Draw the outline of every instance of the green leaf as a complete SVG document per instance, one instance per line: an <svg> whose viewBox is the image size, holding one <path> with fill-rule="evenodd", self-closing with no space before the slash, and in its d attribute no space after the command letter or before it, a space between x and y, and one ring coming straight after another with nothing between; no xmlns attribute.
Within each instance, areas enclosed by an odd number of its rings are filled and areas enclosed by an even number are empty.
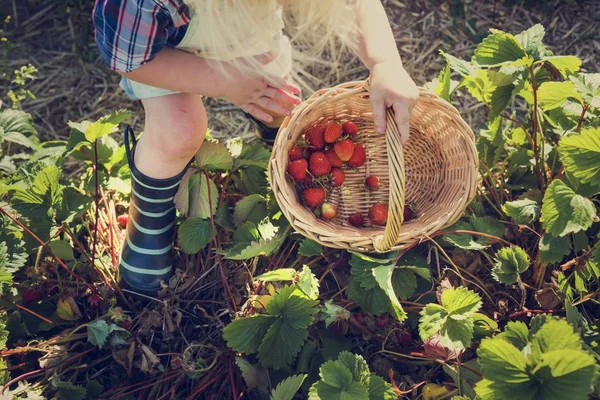
<svg viewBox="0 0 600 400"><path fill-rule="evenodd" d="M526 324L520 321L509 321L505 328L503 332L497 335L496 337L507 341L520 350L524 349L528 345L529 341L529 330Z"/></svg>
<svg viewBox="0 0 600 400"><path fill-rule="evenodd" d="M263 204L267 201L264 197L258 194L253 194L243 198L237 202L235 208L233 216L234 222L237 227L242 223L247 220L248 216L252 213L253 209L259 204Z"/></svg>
<svg viewBox="0 0 600 400"><path fill-rule="evenodd" d="M382 378L376 375L372 374L369 381L369 385L368 389L369 393L369 400L396 400L397 396L393 389L391 385Z"/></svg>
<svg viewBox="0 0 600 400"><path fill-rule="evenodd" d="M86 389L83 387L78 385L74 385L70 382L60 381L55 384L57 389L58 399L61 400L82 400L86 399L87 395Z"/></svg>
<svg viewBox="0 0 600 400"><path fill-rule="evenodd" d="M491 336L498 331L498 323L490 318L484 314L480 313L473 313L474 329L474 335L476 339L481 339L485 337Z"/></svg>
<svg viewBox="0 0 600 400"><path fill-rule="evenodd" d="M464 287L458 287L456 288L451 288L444 291L441 296L441 304L451 316L456 316L460 315L465 316L470 316L479 310L482 304L481 297L476 293Z"/></svg>
<svg viewBox="0 0 600 400"><path fill-rule="evenodd" d="M178 236L181 249L188 254L196 254L208 244L211 242L214 236L210 220L194 217L189 217L180 226L178 230Z"/></svg>
<svg viewBox="0 0 600 400"><path fill-rule="evenodd" d="M366 290L360 286L359 282L353 277L351 277L346 290L348 298L359 305L363 310L376 316L388 312L390 305L389 299L383 290L377 287L370 290Z"/></svg>
<svg viewBox="0 0 600 400"><path fill-rule="evenodd" d="M341 389L348 387L352 383L353 379L352 372L346 367L340 363L335 361L328 361L323 364L320 369L320 376L323 382L330 386Z"/></svg>
<svg viewBox="0 0 600 400"><path fill-rule="evenodd" d="M565 320L551 320L542 325L538 332L534 335L531 348L531 356L535 361L540 361L544 358L544 354L557 350L566 350L577 351L582 349L581 338L574 330L572 326Z"/></svg>
<svg viewBox="0 0 600 400"><path fill-rule="evenodd" d="M445 230L447 231L466 230L483 233L501 238L504 233L504 227L498 220L488 216L482 217L470 216L468 221L460 221ZM479 237L469 234L448 234L443 236L445 240L458 247L463 249L474 250L482 250L487 248L493 244L495 240L485 237Z"/></svg>
<svg viewBox="0 0 600 400"><path fill-rule="evenodd" d="M384 265L373 268L372 273L380 288L385 292L389 299L391 303L393 314L397 320L402 321L407 318L407 314L403 309L394 291L392 283L392 275L394 271L394 266L392 265L387 266Z"/></svg>
<svg viewBox="0 0 600 400"><path fill-rule="evenodd" d="M545 82L540 85L537 93L539 106L545 111L549 111L561 107L570 98L581 100L582 98L580 94L575 89L575 85L569 81L565 81L563 82Z"/></svg>
<svg viewBox="0 0 600 400"><path fill-rule="evenodd" d="M392 275L392 284L393 292L396 296L398 298L402 300L407 300L413 295L416 290L417 286L417 281L415 273L412 269L406 268L405 269L395 268Z"/></svg>
<svg viewBox="0 0 600 400"><path fill-rule="evenodd" d="M566 171L570 173L583 184L591 184L600 192L600 128L581 129L581 133L567 136L562 138L559 143L558 150L562 162Z"/></svg>
<svg viewBox="0 0 600 400"><path fill-rule="evenodd" d="M546 231L554 236L562 237L570 233L575 233L581 230L587 230L592 224L596 215L596 211L593 203L588 199L578 195L564 183L559 180L554 180L548 187L544 196L542 207L542 215L540 219Z"/></svg>
<svg viewBox="0 0 600 400"><path fill-rule="evenodd" d="M594 108L600 108L600 73L589 74L583 73L569 76L570 81L574 83L576 89L581 95L584 103Z"/></svg>
<svg viewBox="0 0 600 400"><path fill-rule="evenodd" d="M502 382L507 388L508 393L512 392L516 388L522 388L523 384L527 384L530 378L527 372L527 361L522 353L514 346L510 343L500 338L489 338L483 339L477 352L482 370L485 378L498 383ZM479 394L477 386L475 391Z"/></svg>
<svg viewBox="0 0 600 400"><path fill-rule="evenodd" d="M563 350L558 350L547 353L533 371L533 374L541 383L538 390L539 399L558 400L566 399L573 400L586 400L592 392L595 380L598 376L597 372L598 368L592 355L581 351Z"/></svg>
<svg viewBox="0 0 600 400"><path fill-rule="evenodd" d="M210 219L215 214L218 204L218 190L213 180L206 175L202 173L198 175L197 186L190 186L190 207L188 215L192 217L198 217L202 219ZM193 189L198 191L196 193L192 193Z"/></svg>
<svg viewBox="0 0 600 400"><path fill-rule="evenodd" d="M66 240L56 240L48 243L51 250L55 255L63 261L71 261L75 260L73 252L73 248L70 242Z"/></svg>
<svg viewBox="0 0 600 400"><path fill-rule="evenodd" d="M302 271L298 275L298 279L297 284L300 289L311 299L316 300L319 295L319 281L315 275L312 271L307 265L303 265Z"/></svg>
<svg viewBox="0 0 600 400"><path fill-rule="evenodd" d="M463 77L473 74L477 71L478 67L472 63L468 61L463 60L453 56L442 51L440 53L446 60L449 67L454 71L458 73Z"/></svg>
<svg viewBox="0 0 600 400"><path fill-rule="evenodd" d="M298 250L298 254L307 257L318 256L322 254L323 250L323 246L317 242L311 239L305 238L301 241Z"/></svg>
<svg viewBox="0 0 600 400"><path fill-rule="evenodd" d="M110 333L110 328L106 321L102 319L98 319L98 320L91 322L87 325L88 337L88 342L100 348L103 347Z"/></svg>
<svg viewBox="0 0 600 400"><path fill-rule="evenodd" d="M37 133L35 129L31 115L20 110L8 109L0 110L0 142L5 141L11 142L34 150L38 145Z"/></svg>
<svg viewBox="0 0 600 400"><path fill-rule="evenodd" d="M544 234L541 239L539 245L540 254L539 258L539 262L544 265L558 263L562 261L564 257L571 252L571 246L570 241L563 238L553 236L549 234Z"/></svg>
<svg viewBox="0 0 600 400"><path fill-rule="evenodd" d="M292 268L282 268L278 269L264 273L254 278L254 280L261 281L269 282L278 281L290 281L294 279L296 275L297 271Z"/></svg>
<svg viewBox="0 0 600 400"><path fill-rule="evenodd" d="M234 169L242 168L247 167L257 167L264 170L267 169L269 160L271 155L270 151L260 144L256 144L252 145L244 145L241 153L234 163Z"/></svg>
<svg viewBox="0 0 600 400"><path fill-rule="evenodd" d="M526 53L533 57L537 55L537 51L539 47L543 45L543 39L545 35L545 30L542 24L536 24L528 29L514 36L516 40L526 52Z"/></svg>
<svg viewBox="0 0 600 400"><path fill-rule="evenodd" d="M513 35L494 29L490 29L491 34L484 39L478 46L474 52L473 61L481 65L496 65L519 60L524 58L526 55L525 51L521 45Z"/></svg>
<svg viewBox="0 0 600 400"><path fill-rule="evenodd" d="M423 340L428 340L441 330L442 327L445 323L448 317L448 313L444 307L440 305L429 302L421 312L421 317L419 323L419 334Z"/></svg>
<svg viewBox="0 0 600 400"><path fill-rule="evenodd" d="M520 247L515 246L511 247L505 247L501 249L496 253L494 266L491 273L498 282L508 284L512 284L521 280L519 274L524 272L529 268L530 262L529 255Z"/></svg>
<svg viewBox="0 0 600 400"><path fill-rule="evenodd" d="M530 224L534 222L539 218L540 212L540 208L539 204L535 201L528 199L522 199L524 200L519 200L507 202L502 206L502 210L511 218L518 224Z"/></svg>
<svg viewBox="0 0 600 400"><path fill-rule="evenodd" d="M582 64L582 60L576 56L549 56L545 57L542 57L541 60L550 64L557 69L562 76L564 78L577 72L578 72Z"/></svg>
<svg viewBox="0 0 600 400"><path fill-rule="evenodd" d="M235 361L242 374L248 390L258 389L266 392L269 384L268 379L267 370L261 367L256 364L252 364L245 359L241 357L236 357Z"/></svg>
<svg viewBox="0 0 600 400"><path fill-rule="evenodd" d="M322 310L323 318L327 328L331 324L340 321L347 321L351 315L349 311L342 307L337 305L333 304L332 300L327 300L329 301L324 302L324 307Z"/></svg>
<svg viewBox="0 0 600 400"><path fill-rule="evenodd" d="M451 95L450 97L452 80L451 79L451 70L448 64L441 70L439 77L438 85L435 91L440 97L447 101L451 101Z"/></svg>
<svg viewBox="0 0 600 400"><path fill-rule="evenodd" d="M260 345L270 326L277 321L277 317L270 315L254 315L252 316L239 319L233 321L223 329L223 337L229 347L241 353L248 354L252 354L258 352Z"/></svg>
<svg viewBox="0 0 600 400"><path fill-rule="evenodd" d="M287 378L280 382L277 386L271 393L271 400L292 400L306 378L307 376L305 373L300 375L294 375Z"/></svg>
<svg viewBox="0 0 600 400"><path fill-rule="evenodd" d="M195 157L199 167L211 171L230 171L233 167L233 158L227 147L217 142L209 141L204 141Z"/></svg>
<svg viewBox="0 0 600 400"><path fill-rule="evenodd" d="M93 400L97 399L101 396L104 391L104 388L102 384L96 380L91 380L86 383L86 400Z"/></svg>

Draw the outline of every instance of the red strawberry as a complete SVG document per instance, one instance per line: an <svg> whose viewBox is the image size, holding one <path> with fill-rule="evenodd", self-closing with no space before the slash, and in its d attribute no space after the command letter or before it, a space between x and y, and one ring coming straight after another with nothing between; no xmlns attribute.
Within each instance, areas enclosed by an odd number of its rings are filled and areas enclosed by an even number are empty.
<svg viewBox="0 0 600 400"><path fill-rule="evenodd" d="M305 137L311 148L319 150L324 148L325 144L324 135L326 127L324 124L319 124L309 128L305 132Z"/></svg>
<svg viewBox="0 0 600 400"><path fill-rule="evenodd" d="M31 287L23 289L22 296L22 301L24 306L27 306L29 304L39 301L42 297L42 293L40 289L36 287Z"/></svg>
<svg viewBox="0 0 600 400"><path fill-rule="evenodd" d="M337 206L334 204L326 202L322 204L321 209L321 216L326 220L330 220L336 217L337 213Z"/></svg>
<svg viewBox="0 0 600 400"><path fill-rule="evenodd" d="M348 165L354 168L357 168L363 165L366 161L366 153L365 149L361 144L358 144L354 147L354 151L351 157L348 161Z"/></svg>
<svg viewBox="0 0 600 400"><path fill-rule="evenodd" d="M364 222L364 218L362 214L360 213L354 213L349 217L348 222L353 226L358 228L363 226Z"/></svg>
<svg viewBox="0 0 600 400"><path fill-rule="evenodd" d="M300 159L292 161L288 164L288 174L296 181L301 181L305 180L307 176L308 162L304 159Z"/></svg>
<svg viewBox="0 0 600 400"><path fill-rule="evenodd" d="M326 129L324 135L324 139L326 143L332 143L336 141L342 134L342 127L339 123L335 122L331 122L327 124Z"/></svg>
<svg viewBox="0 0 600 400"><path fill-rule="evenodd" d="M375 191L379 189L380 187L380 181L378 176L372 175L365 180L365 184L367 188L371 191Z"/></svg>
<svg viewBox="0 0 600 400"><path fill-rule="evenodd" d="M342 127L345 134L352 136L356 135L358 133L358 129L354 123L350 121L346 121L348 122L343 123Z"/></svg>
<svg viewBox="0 0 600 400"><path fill-rule="evenodd" d="M336 154L342 161L349 161L353 155L355 149L355 145L350 139L345 139L341 141L334 144L334 150Z"/></svg>
<svg viewBox="0 0 600 400"><path fill-rule="evenodd" d="M122 229L125 229L127 225L129 217L128 214L123 214L118 216L117 217L117 221L119 225Z"/></svg>
<svg viewBox="0 0 600 400"><path fill-rule="evenodd" d="M305 150L306 148L300 145L294 145L290 148L289 153L289 157L290 161L292 161L300 159L305 158Z"/></svg>
<svg viewBox="0 0 600 400"><path fill-rule="evenodd" d="M377 317L375 321L375 325L380 329L381 329L385 328L388 324L388 319L387 315L383 314L378 317Z"/></svg>
<svg viewBox="0 0 600 400"><path fill-rule="evenodd" d="M374 225L385 225L387 221L388 214L388 210L386 206L380 203L376 203L369 209L368 216L371 221Z"/></svg>
<svg viewBox="0 0 600 400"><path fill-rule="evenodd" d="M117 326L128 331L130 331L131 330L133 325L131 320L130 319L126 319L117 323Z"/></svg>
<svg viewBox="0 0 600 400"><path fill-rule="evenodd" d="M322 203L325 198L325 190L321 187L311 187L313 188L308 188L303 191L302 195L304 202L309 208L313 209Z"/></svg>
<svg viewBox="0 0 600 400"><path fill-rule="evenodd" d="M331 173L332 173L332 178L331 182L334 187L341 187L345 180L345 174L343 170L338 168L334 168Z"/></svg>
<svg viewBox="0 0 600 400"><path fill-rule="evenodd" d="M99 307L101 303L101 299L99 295L95 293L89 296L88 300L91 306L95 308Z"/></svg>
<svg viewBox="0 0 600 400"><path fill-rule="evenodd" d="M404 221L409 221L415 218L416 215L415 214L413 206L409 205L411 204L406 204L403 211Z"/></svg>
<svg viewBox="0 0 600 400"><path fill-rule="evenodd" d="M396 340L397 338L399 344L406 345L408 345L412 343L412 334L410 330L406 329L402 329L397 331L396 332Z"/></svg>
<svg viewBox="0 0 600 400"><path fill-rule="evenodd" d="M325 154L329 162L332 167L338 168L342 167L343 163L343 161L339 158L335 152L333 147L329 147L325 152Z"/></svg>
<svg viewBox="0 0 600 400"><path fill-rule="evenodd" d="M331 166L324 153L319 151L312 154L310 158L309 165L309 169L312 174L317 177L323 176L329 174L331 171Z"/></svg>

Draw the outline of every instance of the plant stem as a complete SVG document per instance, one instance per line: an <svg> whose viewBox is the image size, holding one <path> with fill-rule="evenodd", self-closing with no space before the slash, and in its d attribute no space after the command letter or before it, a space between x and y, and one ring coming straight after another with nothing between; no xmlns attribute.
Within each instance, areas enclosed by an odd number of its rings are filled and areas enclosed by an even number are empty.
<svg viewBox="0 0 600 400"><path fill-rule="evenodd" d="M1 297L2 301L4 301L11 304L18 309L26 312L53 326L57 325L52 321L36 313L21 305L15 303L3 297Z"/></svg>
<svg viewBox="0 0 600 400"><path fill-rule="evenodd" d="M98 230L99 226L99 206L98 202L99 194L98 169L98 152L97 139L94 142L94 169L95 191L95 196L94 200L95 208L95 221L93 241L92 256L91 254L92 262L92 266L96 265L95 264L96 251Z"/></svg>
<svg viewBox="0 0 600 400"><path fill-rule="evenodd" d="M576 132L580 132L580 129L583 121L585 117L587 111L589 107L588 105L584 105L582 113L578 121L577 127L576 128Z"/></svg>
<svg viewBox="0 0 600 400"><path fill-rule="evenodd" d="M535 76L532 65L529 69L532 85L534 101L533 106L533 115L532 130L533 146L535 161L535 167L537 183L539 188L543 190L543 183L542 176L540 168L540 159L538 145L538 134L537 134L539 126L538 113L538 103L537 90L538 90L535 78Z"/></svg>

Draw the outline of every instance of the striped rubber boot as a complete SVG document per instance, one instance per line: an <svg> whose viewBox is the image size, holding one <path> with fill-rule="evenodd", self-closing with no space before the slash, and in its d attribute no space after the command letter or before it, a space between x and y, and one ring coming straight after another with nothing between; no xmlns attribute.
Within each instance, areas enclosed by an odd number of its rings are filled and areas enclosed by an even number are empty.
<svg viewBox="0 0 600 400"><path fill-rule="evenodd" d="M159 289L161 280L168 280L172 273L174 257L172 249L176 225L176 212L173 200L187 167L179 175L166 179L155 179L144 175L135 166L133 160L133 154L135 150L136 140L132 129L128 126L125 130L125 148L131 172L132 189L130 198L129 217L126 229L126 235L119 261L121 279L125 285L134 291L146 294L156 294ZM130 139L133 143L133 149L130 145Z"/></svg>

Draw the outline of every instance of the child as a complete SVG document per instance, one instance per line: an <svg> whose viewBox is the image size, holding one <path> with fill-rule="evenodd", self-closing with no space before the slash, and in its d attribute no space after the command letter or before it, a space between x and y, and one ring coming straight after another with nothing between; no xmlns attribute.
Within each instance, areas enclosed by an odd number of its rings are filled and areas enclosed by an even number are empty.
<svg viewBox="0 0 600 400"><path fill-rule="evenodd" d="M129 220L120 263L121 276L126 285L139 292L154 294L171 273L173 261L172 246L176 217L173 199L185 170L202 143L208 126L201 96L224 98L245 111L257 124L263 136L271 135L299 101L299 88L288 79L299 59L317 56L330 43L334 33L354 50L371 72L371 97L376 128L380 132L385 132L386 108L392 108L404 142L409 138L409 113L418 98L418 89L403 67L381 0L97 0L94 12L96 39L102 57L109 67L123 76L121 86L131 98L141 100L145 111L144 134L137 143L130 129L126 132L125 142L132 175L132 190ZM290 41L281 31L295 29ZM303 49L302 53L292 49L291 43Z"/></svg>

